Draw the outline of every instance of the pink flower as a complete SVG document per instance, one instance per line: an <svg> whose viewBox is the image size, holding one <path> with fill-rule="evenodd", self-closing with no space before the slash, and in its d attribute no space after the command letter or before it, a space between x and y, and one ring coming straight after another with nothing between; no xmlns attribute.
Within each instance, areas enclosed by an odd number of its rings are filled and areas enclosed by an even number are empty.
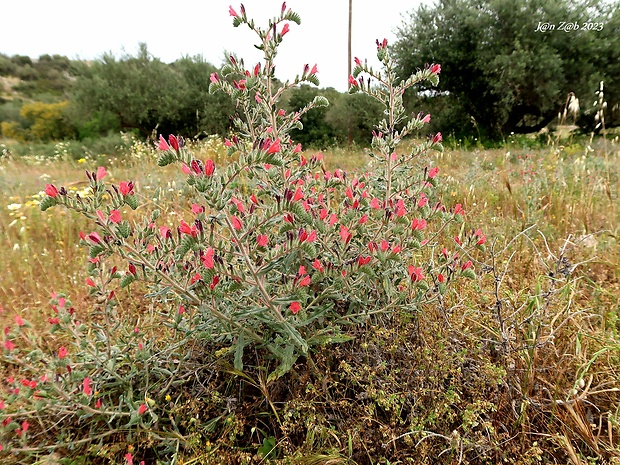
<svg viewBox="0 0 620 465"><path fill-rule="evenodd" d="M125 196L132 194L133 188L133 182L126 182L124 181L119 183L119 189L122 195Z"/></svg>
<svg viewBox="0 0 620 465"><path fill-rule="evenodd" d="M4 347L8 350L11 351L15 348L15 344L11 341L10 340L6 340L4 343Z"/></svg>
<svg viewBox="0 0 620 465"><path fill-rule="evenodd" d="M422 193L417 205L420 208L422 208L428 204L428 200L427 196L423 193Z"/></svg>
<svg viewBox="0 0 620 465"><path fill-rule="evenodd" d="M24 322L22 318L18 315L15 316L15 321L18 326L22 327L24 324Z"/></svg>
<svg viewBox="0 0 620 465"><path fill-rule="evenodd" d="M435 168L431 168L428 173L428 177L432 179L435 178L439 171L439 168L437 167L433 167Z"/></svg>
<svg viewBox="0 0 620 465"><path fill-rule="evenodd" d="M270 154L279 152L281 149L280 139L278 138L268 147L267 152L268 153Z"/></svg>
<svg viewBox="0 0 620 465"><path fill-rule="evenodd" d="M231 197L231 202L235 205L237 209L240 213L244 213L245 211L244 204L239 200L233 197L232 199Z"/></svg>
<svg viewBox="0 0 620 465"><path fill-rule="evenodd" d="M85 284L90 287L95 287L95 284L93 280L90 277L85 280Z"/></svg>
<svg viewBox="0 0 620 465"><path fill-rule="evenodd" d="M303 199L304 195L302 190L299 186L294 194L293 201L297 201L301 199Z"/></svg>
<svg viewBox="0 0 620 465"><path fill-rule="evenodd" d="M281 34L282 37L291 30L288 23L286 23L283 28Z"/></svg>
<svg viewBox="0 0 620 465"><path fill-rule="evenodd" d="M130 453L126 453L124 457L128 465L133 465L133 455Z"/></svg>
<svg viewBox="0 0 620 465"><path fill-rule="evenodd" d="M195 225L189 226L184 220L180 220L180 230L182 234L190 235L192 236L196 236L197 234L197 229Z"/></svg>
<svg viewBox="0 0 620 465"><path fill-rule="evenodd" d="M61 359L65 358L68 354L68 350L63 346L61 346L58 351L58 358Z"/></svg>
<svg viewBox="0 0 620 465"><path fill-rule="evenodd" d="M242 228L242 224L241 220L237 217L235 216L231 216L230 219L231 222L233 227L235 230L239 230Z"/></svg>
<svg viewBox="0 0 620 465"><path fill-rule="evenodd" d="M373 198L370 203L371 208L375 209L379 209L381 208L379 200L377 198Z"/></svg>
<svg viewBox="0 0 620 465"><path fill-rule="evenodd" d="M299 283L300 288L301 287L308 286L311 282L311 278L307 275L305 275L301 280Z"/></svg>
<svg viewBox="0 0 620 465"><path fill-rule="evenodd" d="M149 408L145 405L147 404L141 404L139 408L138 409L138 415L143 415L148 409Z"/></svg>
<svg viewBox="0 0 620 465"><path fill-rule="evenodd" d="M22 432L24 433L28 431L29 427L29 423L26 421L24 421L21 426Z"/></svg>
<svg viewBox="0 0 620 465"><path fill-rule="evenodd" d="M430 68L431 73L435 74L439 74L441 71L441 65L439 64L432 64Z"/></svg>
<svg viewBox="0 0 620 465"><path fill-rule="evenodd" d="M289 308L293 314L297 314L300 311L301 307L299 302L295 301L290 304Z"/></svg>
<svg viewBox="0 0 620 465"><path fill-rule="evenodd" d="M464 211L461 204L457 204L454 209L454 213L455 215L458 214L463 215L464 213Z"/></svg>
<svg viewBox="0 0 620 465"><path fill-rule="evenodd" d="M230 16L234 17L238 17L238 15L236 11L234 10L232 6L229 6L229 12Z"/></svg>
<svg viewBox="0 0 620 465"><path fill-rule="evenodd" d="M46 184L45 189L45 193L49 196L54 198L58 196L58 191L56 187L52 184Z"/></svg>
<svg viewBox="0 0 620 465"><path fill-rule="evenodd" d="M159 229L160 235L165 239L172 238L172 234L170 228L169 228L165 226L160 226Z"/></svg>
<svg viewBox="0 0 620 465"><path fill-rule="evenodd" d="M355 87L359 87L359 82L355 79L353 75L350 75L348 79L350 85Z"/></svg>
<svg viewBox="0 0 620 465"><path fill-rule="evenodd" d="M93 232L87 235L86 238L95 244L99 244L102 242L101 238L98 234L97 232Z"/></svg>
<svg viewBox="0 0 620 465"><path fill-rule="evenodd" d="M190 280L190 285L192 285L196 283L197 282L202 280L202 276L198 273L195 273Z"/></svg>
<svg viewBox="0 0 620 465"><path fill-rule="evenodd" d="M217 73L215 72L214 72L210 74L210 81L213 83L218 83L219 81L219 77Z"/></svg>
<svg viewBox="0 0 620 465"><path fill-rule="evenodd" d="M122 220L121 214L120 211L116 210L111 210L109 218L111 222L117 224L121 222Z"/></svg>
<svg viewBox="0 0 620 465"><path fill-rule="evenodd" d="M427 224L426 220L424 219L418 219L416 218L412 220L412 230L422 230L426 228Z"/></svg>
<svg viewBox="0 0 620 465"><path fill-rule="evenodd" d="M298 153L302 151L302 144L300 143L298 143L295 147L293 151L294 153Z"/></svg>
<svg viewBox="0 0 620 465"><path fill-rule="evenodd" d="M362 66L362 62L361 61L358 57L354 57L355 64L360 67Z"/></svg>
<svg viewBox="0 0 620 465"><path fill-rule="evenodd" d="M159 144L158 146L159 150L166 151L170 149L169 145L162 135L160 133L159 140Z"/></svg>
<svg viewBox="0 0 620 465"><path fill-rule="evenodd" d="M181 167L181 169L184 174L188 175L192 174L192 172L190 168L187 164L183 163Z"/></svg>
<svg viewBox="0 0 620 465"><path fill-rule="evenodd" d="M423 280L424 278L421 268L410 265L408 268L408 272L413 282L417 282Z"/></svg>
<svg viewBox="0 0 620 465"><path fill-rule="evenodd" d="M432 142L434 144L438 143L442 141L442 136L441 132L439 132L433 137Z"/></svg>
<svg viewBox="0 0 620 465"><path fill-rule="evenodd" d="M88 377L87 377L83 379L83 384L82 388L85 395L86 394L88 396L92 395L91 379Z"/></svg>
<svg viewBox="0 0 620 465"><path fill-rule="evenodd" d="M339 233L342 241L347 245L350 240L352 236L352 235L346 226L342 225L340 227L340 231Z"/></svg>
<svg viewBox="0 0 620 465"><path fill-rule="evenodd" d="M257 237L257 244L262 247L265 247L268 243L268 236L266 235L260 235L260 233Z"/></svg>
<svg viewBox="0 0 620 465"><path fill-rule="evenodd" d="M204 206L201 206L195 203L193 203L191 208L192 212L197 215L204 212L205 210Z"/></svg>
<svg viewBox="0 0 620 465"><path fill-rule="evenodd" d="M425 115L423 119L420 121L424 123L429 123L431 119L431 114L426 114L428 115Z"/></svg>
<svg viewBox="0 0 620 465"><path fill-rule="evenodd" d="M102 179L108 174L105 168L106 167L101 166L99 167L98 167L95 178L96 180L100 180Z"/></svg>
<svg viewBox="0 0 620 465"><path fill-rule="evenodd" d="M317 64L315 64L312 68L310 72L310 74L317 74L318 72Z"/></svg>
<svg viewBox="0 0 620 465"><path fill-rule="evenodd" d="M318 259L319 258L315 258L312 265L314 269L320 272L324 272L324 268Z"/></svg>
<svg viewBox="0 0 620 465"><path fill-rule="evenodd" d="M471 260L468 261L464 263L463 263L461 267L462 271L464 271L470 268L472 268L473 265Z"/></svg>

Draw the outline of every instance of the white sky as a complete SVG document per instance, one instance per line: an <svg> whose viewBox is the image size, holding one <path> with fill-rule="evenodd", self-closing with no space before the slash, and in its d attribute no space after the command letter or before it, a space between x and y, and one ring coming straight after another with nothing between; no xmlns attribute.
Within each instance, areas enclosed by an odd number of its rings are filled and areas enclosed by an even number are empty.
<svg viewBox="0 0 620 465"><path fill-rule="evenodd" d="M61 54L73 59L94 59L109 51L119 57L123 51L135 56L140 42L146 42L151 54L169 63L183 56L202 54L206 60L218 66L222 64L225 50L233 51L249 65L258 61L262 55L252 45L256 42L252 32L244 25L235 30L227 9L230 4L238 13L240 2L228 0L111 0L101 1L69 0L3 0L0 10L0 53L26 55L35 58L43 54ZM348 0L288 0L287 6L301 15L301 27L293 24L282 45L276 66L276 75L284 80L292 78L301 71L305 63L318 65L321 87L334 87L343 92L347 86L347 48ZM431 0L353 0L353 55L372 62L376 55L375 39L387 38L391 44L395 39L396 28L401 25L404 14L417 8L421 2L427 3ZM244 0L247 15L261 25L267 25L265 20L279 14L282 0Z"/></svg>

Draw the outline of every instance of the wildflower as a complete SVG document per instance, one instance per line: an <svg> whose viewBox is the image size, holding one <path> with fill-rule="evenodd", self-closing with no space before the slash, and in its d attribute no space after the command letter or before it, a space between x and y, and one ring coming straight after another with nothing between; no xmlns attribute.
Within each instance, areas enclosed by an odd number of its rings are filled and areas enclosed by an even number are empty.
<svg viewBox="0 0 620 465"><path fill-rule="evenodd" d="M432 64L430 68L431 73L435 74L439 74L441 71L441 65L439 64Z"/></svg>
<svg viewBox="0 0 620 465"><path fill-rule="evenodd" d="M202 257L202 263L205 267L206 268L211 269L216 265L213 261L213 257L215 254L215 250L214 252L213 247L209 247L205 252L205 253Z"/></svg>
<svg viewBox="0 0 620 465"><path fill-rule="evenodd" d="M205 207L203 206L197 205L199 204L193 203L191 207L192 212L197 215L204 212L205 211Z"/></svg>
<svg viewBox="0 0 620 465"><path fill-rule="evenodd" d="M24 322L22 318L18 315L15 316L15 321L17 325L21 327L24 326Z"/></svg>
<svg viewBox="0 0 620 465"><path fill-rule="evenodd" d="M133 465L133 455L130 453L126 453L124 457L128 465Z"/></svg>
<svg viewBox="0 0 620 465"><path fill-rule="evenodd" d="M91 379L89 377L85 377L83 381L83 385L82 387L84 394L88 396L92 395Z"/></svg>
<svg viewBox="0 0 620 465"><path fill-rule="evenodd" d="M197 282L202 280L202 276L198 273L196 272L192 277L190 280L190 285L192 285L196 283Z"/></svg>
<svg viewBox="0 0 620 465"><path fill-rule="evenodd" d="M438 133L434 135L432 139L432 143L434 144L438 143L442 141L442 136L441 132L438 132Z"/></svg>
<svg viewBox="0 0 620 465"><path fill-rule="evenodd" d="M312 265L314 269L320 272L324 272L324 268L318 259L319 258L315 258Z"/></svg>
<svg viewBox="0 0 620 465"><path fill-rule="evenodd" d="M413 282L417 282L423 280L424 278L421 268L410 265L408 268L408 272Z"/></svg>
<svg viewBox="0 0 620 465"><path fill-rule="evenodd" d="M99 167L98 167L95 178L96 180L100 180L102 179L108 174L105 168L106 167L101 166Z"/></svg>
<svg viewBox="0 0 620 465"><path fill-rule="evenodd" d="M215 164L212 159L208 159L205 163L204 172L206 176L211 176L214 172L215 168Z"/></svg>
<svg viewBox="0 0 620 465"><path fill-rule="evenodd" d="M303 198L304 196L302 189L299 186L294 194L293 201L297 201Z"/></svg>
<svg viewBox="0 0 620 465"><path fill-rule="evenodd" d="M416 218L412 220L412 225L411 223L412 230L421 230L425 229L427 225L427 221L424 219L418 219Z"/></svg>
<svg viewBox="0 0 620 465"><path fill-rule="evenodd" d="M461 204L457 204L454 209L454 213L455 215L457 214L464 215L464 211Z"/></svg>
<svg viewBox="0 0 620 465"><path fill-rule="evenodd" d="M282 37L291 30L288 23L286 23L283 28L281 34Z"/></svg>
<svg viewBox="0 0 620 465"><path fill-rule="evenodd" d="M422 208L428 204L428 197L423 193L422 193L420 198L418 201L417 206L420 208Z"/></svg>
<svg viewBox="0 0 620 465"><path fill-rule="evenodd" d="M230 16L234 17L238 17L239 16L235 10L234 10L232 6L229 6L229 12Z"/></svg>
<svg viewBox="0 0 620 465"><path fill-rule="evenodd" d="M462 271L464 271L470 268L472 268L473 265L471 260L466 261L468 262L463 263L461 267Z"/></svg>
<svg viewBox="0 0 620 465"><path fill-rule="evenodd" d="M355 79L353 75L350 75L348 80L350 85L351 86L355 87L359 87L359 82Z"/></svg>
<svg viewBox="0 0 620 465"><path fill-rule="evenodd" d="M219 82L219 78L218 73L214 72L210 74L210 81L213 83L217 83Z"/></svg>
<svg viewBox="0 0 620 465"><path fill-rule="evenodd" d="M373 198L370 204L371 208L376 209L380 209L381 207L379 200L377 198Z"/></svg>
<svg viewBox="0 0 620 465"><path fill-rule="evenodd" d="M172 238L172 234L170 228L169 228L165 226L160 226L159 231L161 236L165 239Z"/></svg>
<svg viewBox="0 0 620 465"><path fill-rule="evenodd" d="M111 210L109 218L111 222L117 224L121 222L122 220L121 214L120 211L116 210Z"/></svg>
<svg viewBox="0 0 620 465"><path fill-rule="evenodd" d="M197 229L195 225L190 226L183 220L181 220L180 223L180 228L179 228L182 234L190 235L195 237L196 235L197 237Z"/></svg>
<svg viewBox="0 0 620 465"><path fill-rule="evenodd" d="M171 134L168 139L169 144L174 150L178 152L179 150L179 141L177 137Z"/></svg>
<svg viewBox="0 0 620 465"><path fill-rule="evenodd" d="M342 241L346 244L348 244L352 236L351 232L350 232L346 226L342 225L340 227L340 231L339 233Z"/></svg>
<svg viewBox="0 0 620 465"><path fill-rule="evenodd" d="M434 167L430 169L428 173L428 177L431 179L435 178L439 171L439 169L438 167Z"/></svg>
<svg viewBox="0 0 620 465"><path fill-rule="evenodd" d="M423 117L425 118L422 118L421 122L424 123L429 123L431 119L431 115L429 114L428 114Z"/></svg>
<svg viewBox="0 0 620 465"><path fill-rule="evenodd" d="M244 213L245 211L245 209L243 203L239 200L234 197L232 199L231 197L231 202L235 205L237 209L240 213Z"/></svg>
<svg viewBox="0 0 620 465"><path fill-rule="evenodd" d="M4 343L4 347L9 351L11 351L15 348L15 344L11 341L10 340L6 340Z"/></svg>
<svg viewBox="0 0 620 465"><path fill-rule="evenodd" d="M309 275L304 275L299 283L300 288L301 287L308 286L311 282L311 277L310 279Z"/></svg>
<svg viewBox="0 0 620 465"><path fill-rule="evenodd" d="M271 154L279 152L281 149L280 139L278 137L272 144L271 142L267 149L267 153Z"/></svg>
<svg viewBox="0 0 620 465"><path fill-rule="evenodd" d="M268 243L268 236L266 235L260 235L260 233L257 237L257 244L262 247L265 247Z"/></svg>
<svg viewBox="0 0 620 465"><path fill-rule="evenodd" d="M159 150L166 151L170 149L169 145L162 135L160 135L159 138L159 144L158 146Z"/></svg>
<svg viewBox="0 0 620 465"><path fill-rule="evenodd" d="M90 287L95 287L95 284L93 280L90 277L85 280L85 284Z"/></svg>
<svg viewBox="0 0 620 465"><path fill-rule="evenodd" d="M122 195L125 196L132 194L134 185L133 182L126 182L124 181L119 183L119 189Z"/></svg>
<svg viewBox="0 0 620 465"><path fill-rule="evenodd" d="M58 351L58 358L61 359L65 358L68 354L68 350L63 346L61 346Z"/></svg>
<svg viewBox="0 0 620 465"><path fill-rule="evenodd" d="M147 404L141 404L139 408L138 409L138 415L143 415L148 409L149 408L145 405Z"/></svg>
<svg viewBox="0 0 620 465"><path fill-rule="evenodd" d="M295 301L290 304L289 308L293 314L297 314L300 311L301 307L299 302Z"/></svg>
<svg viewBox="0 0 620 465"><path fill-rule="evenodd" d="M315 64L312 68L310 72L310 74L317 74L318 72L317 64Z"/></svg>
<svg viewBox="0 0 620 465"><path fill-rule="evenodd" d="M58 196L58 191L56 187L52 184L46 184L45 189L45 193L49 196L54 198Z"/></svg>
<svg viewBox="0 0 620 465"><path fill-rule="evenodd" d="M213 290L217 284L218 284L220 280L219 276L215 275L217 276L213 276L211 283L209 285L210 290Z"/></svg>

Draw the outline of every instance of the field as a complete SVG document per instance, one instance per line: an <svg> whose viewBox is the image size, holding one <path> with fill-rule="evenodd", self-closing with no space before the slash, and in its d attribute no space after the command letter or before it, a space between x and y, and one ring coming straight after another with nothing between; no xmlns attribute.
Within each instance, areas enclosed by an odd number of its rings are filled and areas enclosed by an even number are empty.
<svg viewBox="0 0 620 465"><path fill-rule="evenodd" d="M316 373L302 366L291 376L269 384L250 362L246 374L205 361L208 371L201 388L188 378L187 392L162 391L179 420L178 463L240 463L276 457L267 446L273 443L279 459L311 463L389 463L409 463L432 463L440 458L445 463L620 463L620 301L620 216L619 205L620 142L608 138L550 140L543 143L528 139L515 139L496 149L447 147L443 153L433 153L432 165L439 167L440 195L446 204L461 203L466 212L465 229L482 227L487 237L487 251L476 258L477 279L459 285L443 309L430 310L415 321L381 321L371 332L356 328L356 343L337 344L315 355ZM77 159L61 154L16 156L9 140L4 142L0 162L0 263L0 320L3 327L13 325L18 314L50 348L60 343L49 335L50 297L59 291L68 295L81 319L88 320L95 305L86 284L88 250L80 246L79 232L91 232L92 221L59 207L41 213L38 206L46 184L62 185L79 192L87 187L83 172L105 164L111 181L134 180L139 197L157 206L165 219L190 210L192 202L178 167L157 167L155 148L135 140L124 156L93 154ZM167 333L156 326L157 311L143 296L140 288L117 290L120 305L118 317L160 339ZM365 170L370 160L362 148L324 150L325 169L343 168L350 172ZM127 449L154 461L148 445L132 447L130 438L119 429L115 441L102 447L99 459L121 460ZM223 140L212 137L191 147L199 159L213 159L218 166L226 164ZM237 400L238 408L224 408L226 395ZM17 377L14 366L5 364L2 370ZM200 373L199 362L193 359L194 373ZM67 452L60 447L54 460Z"/></svg>

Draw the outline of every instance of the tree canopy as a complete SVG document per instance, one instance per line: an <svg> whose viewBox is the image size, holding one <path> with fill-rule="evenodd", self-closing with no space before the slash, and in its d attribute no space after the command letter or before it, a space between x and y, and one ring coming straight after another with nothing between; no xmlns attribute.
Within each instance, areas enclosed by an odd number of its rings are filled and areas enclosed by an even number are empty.
<svg viewBox="0 0 620 465"><path fill-rule="evenodd" d="M422 5L399 28L397 41L393 48L402 76L406 76L425 63L441 63L442 69L437 98L450 99L449 108L442 111L452 111L453 118L440 118L452 126L442 130L459 133L471 132L475 125L489 135L500 136L515 132L532 132L549 124L563 107L569 92L573 93L590 107L600 82L605 81L605 95L611 109L620 96L620 85L617 79L620 72L620 3L594 0L439 0L434 6Z"/></svg>

